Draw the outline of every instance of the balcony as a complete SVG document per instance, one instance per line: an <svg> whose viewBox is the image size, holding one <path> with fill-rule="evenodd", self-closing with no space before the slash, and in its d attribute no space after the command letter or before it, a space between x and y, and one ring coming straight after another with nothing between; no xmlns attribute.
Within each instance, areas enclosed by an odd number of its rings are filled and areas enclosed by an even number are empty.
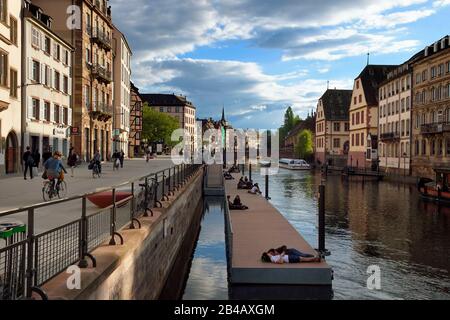
<svg viewBox="0 0 450 320"><path fill-rule="evenodd" d="M90 32L91 36L91 40L95 43L96 43L107 51L110 51L112 48L111 38L104 33L103 31L98 28L93 28Z"/></svg>
<svg viewBox="0 0 450 320"><path fill-rule="evenodd" d="M112 73L104 67L98 64L95 64L91 66L92 75L100 81L106 84L108 84L112 82Z"/></svg>
<svg viewBox="0 0 450 320"><path fill-rule="evenodd" d="M425 124L421 125L420 132L422 134L437 134L446 132L450 132L450 123L444 122L440 122L442 123L437 123Z"/></svg>
<svg viewBox="0 0 450 320"><path fill-rule="evenodd" d="M400 138L400 133L398 132L387 132L389 133L384 133L380 134L380 140L384 142L385 141L390 141L399 140Z"/></svg>
<svg viewBox="0 0 450 320"><path fill-rule="evenodd" d="M95 102L93 102L92 106L92 110L90 111L91 117L92 115L93 120L97 120L106 122L110 120L112 118L113 108L112 106L106 103L99 101Z"/></svg>

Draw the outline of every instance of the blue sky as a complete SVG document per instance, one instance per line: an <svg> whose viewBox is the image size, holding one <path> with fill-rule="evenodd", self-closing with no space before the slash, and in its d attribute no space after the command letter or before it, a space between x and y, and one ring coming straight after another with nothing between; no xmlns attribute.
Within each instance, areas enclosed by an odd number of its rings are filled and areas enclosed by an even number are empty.
<svg viewBox="0 0 450 320"><path fill-rule="evenodd" d="M114 22L127 37L133 51L133 80L143 93L174 93L186 95L197 107L197 116L219 118L224 105L228 117L236 128L276 128L282 123L284 111L287 106L293 106L295 112L304 118L315 107L317 100L325 90L329 80L331 88L351 89L354 79L366 64L368 50L372 64L400 64L425 46L447 35L450 15L450 0L359 0L313 0L291 1L286 0L270 1L248 0L110 0Z"/></svg>

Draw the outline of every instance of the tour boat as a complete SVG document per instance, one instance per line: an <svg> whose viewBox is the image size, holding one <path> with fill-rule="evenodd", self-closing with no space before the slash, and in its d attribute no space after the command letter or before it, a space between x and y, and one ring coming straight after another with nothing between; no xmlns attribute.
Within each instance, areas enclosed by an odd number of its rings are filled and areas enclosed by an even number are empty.
<svg viewBox="0 0 450 320"><path fill-rule="evenodd" d="M450 205L450 189L449 185L450 179L450 168L435 168L436 178L434 182L432 179L426 178L420 178L418 184L418 190L420 194L423 199L441 203L446 205Z"/></svg>
<svg viewBox="0 0 450 320"><path fill-rule="evenodd" d="M282 168L293 170L309 170L312 168L311 167L305 160L301 159L285 159L285 158L279 160L279 166Z"/></svg>

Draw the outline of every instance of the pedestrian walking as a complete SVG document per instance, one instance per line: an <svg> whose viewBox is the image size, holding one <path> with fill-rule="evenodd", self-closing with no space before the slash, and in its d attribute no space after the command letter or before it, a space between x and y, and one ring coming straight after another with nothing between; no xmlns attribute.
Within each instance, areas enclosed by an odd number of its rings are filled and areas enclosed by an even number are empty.
<svg viewBox="0 0 450 320"><path fill-rule="evenodd" d="M119 154L119 159L121 168L123 168L124 160L125 155L123 149L122 149Z"/></svg>
<svg viewBox="0 0 450 320"><path fill-rule="evenodd" d="M151 146L148 146L146 150L146 162L149 162L151 155L152 150Z"/></svg>
<svg viewBox="0 0 450 320"><path fill-rule="evenodd" d="M117 150L113 153L112 157L113 163L113 171L116 170L118 170L120 165L120 154Z"/></svg>
<svg viewBox="0 0 450 320"><path fill-rule="evenodd" d="M35 149L33 153L34 167L36 168L35 172L37 176L39 165L40 165L41 157L41 156L38 149Z"/></svg>
<svg viewBox="0 0 450 320"><path fill-rule="evenodd" d="M67 165L70 167L71 171L71 177L74 177L74 172L76 167L78 163L78 155L74 149L73 147L72 147L69 152L68 160L67 161Z"/></svg>
<svg viewBox="0 0 450 320"><path fill-rule="evenodd" d="M33 171L34 161L33 156L30 150L30 148L31 147L27 146L22 158L24 165L24 180L27 180L26 176L28 169L30 173L30 179L33 179Z"/></svg>

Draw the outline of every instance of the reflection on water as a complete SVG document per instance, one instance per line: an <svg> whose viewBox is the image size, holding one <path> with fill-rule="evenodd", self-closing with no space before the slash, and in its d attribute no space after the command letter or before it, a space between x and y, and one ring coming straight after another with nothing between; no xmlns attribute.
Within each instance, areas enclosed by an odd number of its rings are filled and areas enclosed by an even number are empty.
<svg viewBox="0 0 450 320"><path fill-rule="evenodd" d="M326 183L326 244L331 253L327 260L334 270L334 279L333 284L335 299L450 299L450 208L438 208L433 204L420 200L414 186L382 182L345 181L339 176L329 176ZM306 239L313 247L317 247L317 204L316 193L321 179L319 174L281 169L278 174L270 177L270 184L269 188L271 201L288 220ZM378 265L381 269L381 290L370 290L366 289L367 269L371 265ZM264 188L264 178L255 172L252 178Z"/></svg>
<svg viewBox="0 0 450 320"><path fill-rule="evenodd" d="M223 299L228 299L227 267L224 228L224 198L207 197L205 201L205 207L203 219L201 223L201 228L194 254L188 278L183 296L184 300L200 300Z"/></svg>

